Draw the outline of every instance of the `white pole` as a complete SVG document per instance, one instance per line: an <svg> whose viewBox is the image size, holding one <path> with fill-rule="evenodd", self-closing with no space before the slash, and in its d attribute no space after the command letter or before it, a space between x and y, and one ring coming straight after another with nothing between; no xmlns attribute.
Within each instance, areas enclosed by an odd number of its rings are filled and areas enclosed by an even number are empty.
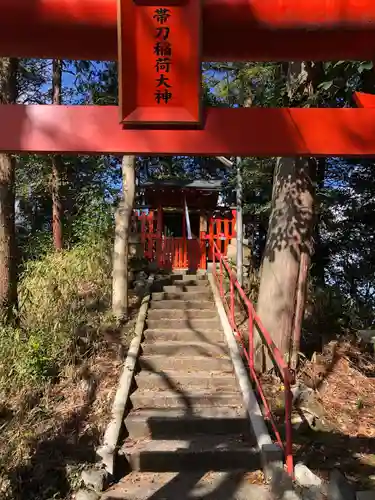
<svg viewBox="0 0 375 500"><path fill-rule="evenodd" d="M225 166L229 168L232 168L233 166L233 162L225 157L221 156L218 156L217 159L218 160Z"/></svg>
<svg viewBox="0 0 375 500"><path fill-rule="evenodd" d="M190 222L190 218L187 204L186 200L186 196L184 196L185 217L186 223L187 238L190 240L192 239L191 226Z"/></svg>
<svg viewBox="0 0 375 500"><path fill-rule="evenodd" d="M242 174L242 165L241 158L237 156L236 163L237 176L236 195L236 210L237 214L236 221L236 256L237 278L238 281L241 286L243 285L243 228L242 199L243 195Z"/></svg>

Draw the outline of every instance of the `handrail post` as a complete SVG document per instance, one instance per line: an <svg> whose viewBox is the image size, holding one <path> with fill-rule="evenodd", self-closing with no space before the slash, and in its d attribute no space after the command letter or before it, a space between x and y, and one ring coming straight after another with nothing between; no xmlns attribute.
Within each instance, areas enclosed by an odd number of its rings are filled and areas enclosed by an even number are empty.
<svg viewBox="0 0 375 500"><path fill-rule="evenodd" d="M249 339L248 337L249 345L249 362L251 370L254 370L254 329L253 314L252 310L248 305L248 333Z"/></svg>
<svg viewBox="0 0 375 500"><path fill-rule="evenodd" d="M232 273L230 273L230 317L232 329L235 330L235 310L234 312L235 304L234 296L235 294L235 290L233 278Z"/></svg>
<svg viewBox="0 0 375 500"><path fill-rule="evenodd" d="M224 296L223 289L223 260L222 255L219 256L220 260L220 294L222 298Z"/></svg>
<svg viewBox="0 0 375 500"><path fill-rule="evenodd" d="M213 245L212 249L213 261L213 273L216 281L217 278L216 267L216 251Z"/></svg>
<svg viewBox="0 0 375 500"><path fill-rule="evenodd" d="M289 373L288 367L283 370L284 379L285 401L285 455L286 463L288 474L292 477L294 477L293 455L292 436L292 425L291 421L292 405L292 395L290 386Z"/></svg>

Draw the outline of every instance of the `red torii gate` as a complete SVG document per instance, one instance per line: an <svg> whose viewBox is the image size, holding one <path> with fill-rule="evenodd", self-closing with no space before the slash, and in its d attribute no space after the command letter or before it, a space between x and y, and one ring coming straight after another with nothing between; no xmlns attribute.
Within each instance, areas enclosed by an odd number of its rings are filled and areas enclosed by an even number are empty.
<svg viewBox="0 0 375 500"><path fill-rule="evenodd" d="M154 0L117 0L88 0L0 0L0 56L41 57L105 60L118 58L120 69L120 106L30 106L16 105L0 106L0 151L10 151L99 153L221 155L262 156L375 155L375 111L372 104L361 109L350 108L342 109L201 109L201 60L236 60L304 60L373 59L375 52L375 1L368 0L212 0ZM357 102L363 105L367 96L357 96Z"/></svg>
<svg viewBox="0 0 375 500"><path fill-rule="evenodd" d="M106 60L118 59L120 80L119 106L40 106L0 105L0 151L29 151L41 153L58 152L97 153L221 155L260 156L375 155L375 97L357 94L356 100L361 109L232 109L214 108L203 110L201 106L201 61L259 61L373 59L375 52L375 0L117 0L76 0L0 0L0 56ZM293 469L290 417L290 393L288 389L286 463L291 474Z"/></svg>

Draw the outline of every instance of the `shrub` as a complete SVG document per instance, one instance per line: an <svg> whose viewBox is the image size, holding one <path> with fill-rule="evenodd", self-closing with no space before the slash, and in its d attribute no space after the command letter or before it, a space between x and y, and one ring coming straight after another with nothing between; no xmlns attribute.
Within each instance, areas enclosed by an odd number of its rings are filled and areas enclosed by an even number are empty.
<svg viewBox="0 0 375 500"><path fill-rule="evenodd" d="M35 385L51 377L56 377L67 364L72 363L76 364L79 360L89 355L95 347L103 314L99 312L104 310L108 304L110 293L111 260L109 241L101 240L82 243L70 250L50 253L37 261L29 261L21 277L19 288L20 320L19 328L1 327L0 336L0 388L8 390L21 384Z"/></svg>

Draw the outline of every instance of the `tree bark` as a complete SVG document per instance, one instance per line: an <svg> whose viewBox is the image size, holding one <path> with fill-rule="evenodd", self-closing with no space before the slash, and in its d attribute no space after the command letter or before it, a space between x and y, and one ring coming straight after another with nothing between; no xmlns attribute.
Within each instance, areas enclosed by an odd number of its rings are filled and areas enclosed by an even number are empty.
<svg viewBox="0 0 375 500"><path fill-rule="evenodd" d="M263 263L257 308L257 312L264 326L288 363L292 345L293 326L295 315L296 294L301 258L309 268L313 246L312 236L314 224L314 208L316 163L314 159L294 158L278 158L275 169L272 199L272 206ZM313 95L315 83L320 74L320 65L308 62L289 62L287 70L287 91L289 103L298 102ZM256 331L255 340L257 370L262 371L273 368L272 358ZM306 296L300 296L299 308L304 310ZM306 288L307 274L306 272L305 281L301 286Z"/></svg>
<svg viewBox="0 0 375 500"><path fill-rule="evenodd" d="M17 304L17 264L16 251L15 228L15 158L9 154L1 153L0 156L0 309L3 321L8 322L14 320L16 316ZM17 84L18 60L13 58L4 58L0 60L0 104L11 104L16 102L18 93ZM5 128L7 124L3 124Z"/></svg>
<svg viewBox="0 0 375 500"><path fill-rule="evenodd" d="M314 163L306 159L278 158L275 169L272 199L272 206L263 263L257 308L257 313L266 329L270 334L274 342L284 356L288 357L292 332L299 265L301 254L306 252L310 257L312 249L312 242L314 187L311 172ZM268 355L268 351L263 350L261 339L257 336L255 340L257 369L261 371L268 370L273 366Z"/></svg>
<svg viewBox="0 0 375 500"><path fill-rule="evenodd" d="M133 209L135 194L135 156L124 156L122 162L122 176L123 194L115 215L115 237L114 242L113 265L112 302L112 312L118 321L127 320L128 312L128 246L131 218Z"/></svg>
<svg viewBox="0 0 375 500"><path fill-rule="evenodd" d="M54 155L52 158L52 184L51 188L52 194L52 218L53 238L53 242L55 250L62 250L63 246L62 210L61 191L61 180L63 163L61 155ZM58 60L53 60L52 79L52 103L55 105L62 105L62 61Z"/></svg>
<svg viewBox="0 0 375 500"><path fill-rule="evenodd" d="M293 332L293 336L290 357L290 368L295 371L298 368L301 339L302 326L304 315L304 307L306 302L307 290L307 282L310 259L309 255L305 252L301 253L298 277L297 291Z"/></svg>

